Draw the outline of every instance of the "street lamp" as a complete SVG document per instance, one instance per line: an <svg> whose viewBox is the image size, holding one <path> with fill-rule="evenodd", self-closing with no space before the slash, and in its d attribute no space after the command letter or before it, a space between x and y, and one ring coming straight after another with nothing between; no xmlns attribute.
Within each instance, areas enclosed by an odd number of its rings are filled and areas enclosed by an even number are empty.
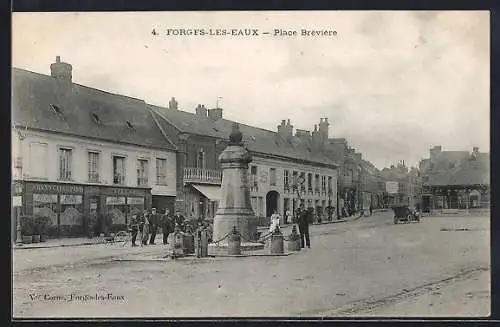
<svg viewBox="0 0 500 327"><path fill-rule="evenodd" d="M22 243L22 233L19 210L15 210L16 220L16 243ZM14 194L15 194L13 202L18 201L19 197L18 198L17 194L22 194L22 188L23 190L22 184L18 183L14 183ZM19 205L19 203L13 203L14 207L15 206ZM22 206L22 202L20 205Z"/></svg>

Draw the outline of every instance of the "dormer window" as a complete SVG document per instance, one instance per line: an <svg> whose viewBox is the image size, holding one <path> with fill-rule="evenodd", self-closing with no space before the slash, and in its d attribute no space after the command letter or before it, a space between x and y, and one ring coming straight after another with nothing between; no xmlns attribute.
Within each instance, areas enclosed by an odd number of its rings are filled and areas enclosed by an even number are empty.
<svg viewBox="0 0 500 327"><path fill-rule="evenodd" d="M101 123L101 121L99 117L96 113L92 113L92 118L94 122L98 125L102 124Z"/></svg>
<svg viewBox="0 0 500 327"><path fill-rule="evenodd" d="M49 105L50 108L55 114L60 115L62 114L62 112L60 108L56 105L52 104Z"/></svg>

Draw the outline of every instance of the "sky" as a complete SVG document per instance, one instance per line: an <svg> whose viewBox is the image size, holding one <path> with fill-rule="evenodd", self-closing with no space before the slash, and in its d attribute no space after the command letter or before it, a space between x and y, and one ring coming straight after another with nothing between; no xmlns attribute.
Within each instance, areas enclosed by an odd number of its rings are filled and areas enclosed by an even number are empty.
<svg viewBox="0 0 500 327"><path fill-rule="evenodd" d="M72 13L13 13L12 59L14 67L50 75L50 65L58 55L73 66L73 82L110 92L136 97L154 105L167 106L171 97L176 97L180 110L194 112L197 103L213 109L218 102L225 118L275 131L282 119L290 119L295 128L311 130L326 116L330 124L329 137L345 137L349 144L380 169L403 160L411 167L429 155L429 148L440 144L444 150L470 150L477 145L481 151L489 151L490 84L489 11L385 11L307 11L279 12L140 12ZM331 31L328 36L301 36L302 29ZM178 35L183 30L204 30L206 35ZM239 29L255 29L259 35L238 35ZM298 32L292 36L275 35L275 29ZM226 30L229 35L207 35L218 30Z"/></svg>

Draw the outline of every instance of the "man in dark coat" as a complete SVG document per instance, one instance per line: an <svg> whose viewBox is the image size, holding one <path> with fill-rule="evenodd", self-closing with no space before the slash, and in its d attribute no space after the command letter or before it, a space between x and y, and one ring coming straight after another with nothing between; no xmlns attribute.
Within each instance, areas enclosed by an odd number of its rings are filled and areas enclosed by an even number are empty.
<svg viewBox="0 0 500 327"><path fill-rule="evenodd" d="M165 209L165 211L162 217L161 221L161 225L163 233L163 244L168 244L168 237L171 232L173 232L174 228L173 227L174 223L172 218L168 209Z"/></svg>
<svg viewBox="0 0 500 327"><path fill-rule="evenodd" d="M159 222L159 217L156 211L156 208L152 208L152 211L150 217L150 226L151 234L149 243L150 245L154 245L155 243L155 239L158 228Z"/></svg>
<svg viewBox="0 0 500 327"><path fill-rule="evenodd" d="M310 247L309 226L310 223L312 219L312 215L310 211L311 210L305 210L303 205L301 205L298 214L298 219L297 219L299 227L299 231L301 239L301 248L304 248L305 244L309 249Z"/></svg>

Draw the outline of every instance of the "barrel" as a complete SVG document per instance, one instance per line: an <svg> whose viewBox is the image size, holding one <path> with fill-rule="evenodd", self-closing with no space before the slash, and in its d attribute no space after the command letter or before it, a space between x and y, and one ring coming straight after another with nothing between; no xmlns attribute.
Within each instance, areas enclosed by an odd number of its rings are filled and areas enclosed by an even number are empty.
<svg viewBox="0 0 500 327"><path fill-rule="evenodd" d="M191 254L195 253L194 240L194 236L190 233L185 233L183 237L183 245L185 253L186 254Z"/></svg>
<svg viewBox="0 0 500 327"><path fill-rule="evenodd" d="M228 239L228 255L240 255L241 253L241 239L239 234L235 233L230 233Z"/></svg>
<svg viewBox="0 0 500 327"><path fill-rule="evenodd" d="M288 251L300 251L301 249L301 243L300 238L292 238L288 240L287 245Z"/></svg>
<svg viewBox="0 0 500 327"><path fill-rule="evenodd" d="M277 234L273 233L271 236L271 246L270 251L271 249L271 254L283 254L284 252L284 238L282 234L281 233Z"/></svg>
<svg viewBox="0 0 500 327"><path fill-rule="evenodd" d="M208 257L208 233L205 229L201 229L196 232L195 243L195 249L196 257L200 258L207 257Z"/></svg>

